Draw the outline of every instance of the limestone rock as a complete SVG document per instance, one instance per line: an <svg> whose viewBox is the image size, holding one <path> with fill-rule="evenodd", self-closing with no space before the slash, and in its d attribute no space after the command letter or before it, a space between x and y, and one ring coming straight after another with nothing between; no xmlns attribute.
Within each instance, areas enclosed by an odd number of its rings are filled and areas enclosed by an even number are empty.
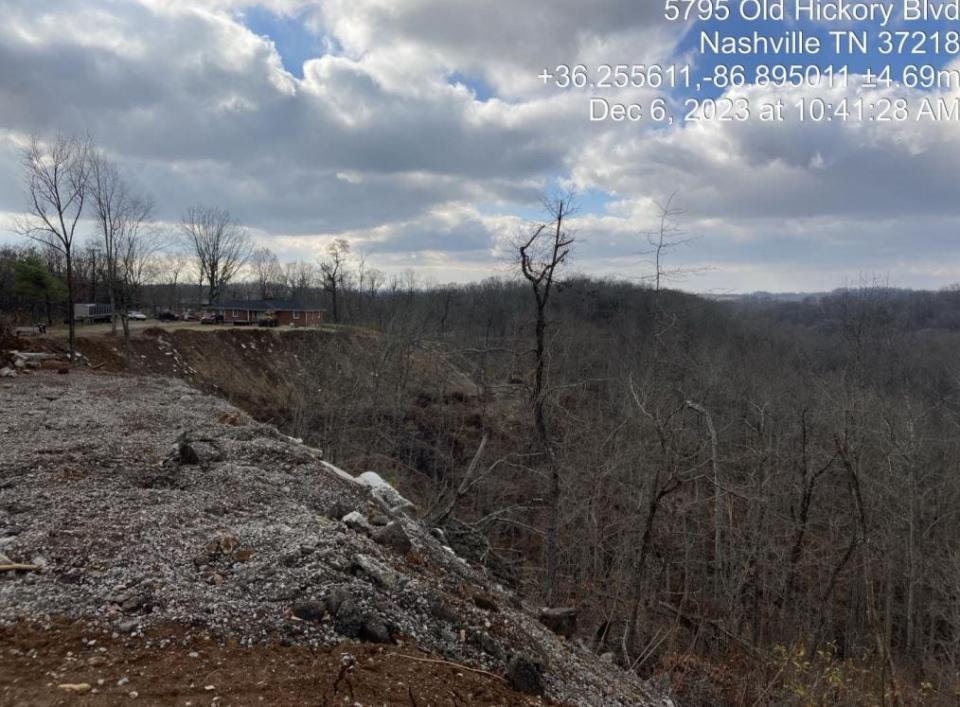
<svg viewBox="0 0 960 707"><path fill-rule="evenodd" d="M376 542L395 551L403 556L411 549L412 545L411 541L401 523L397 521L392 521L385 526L374 533L373 538Z"/></svg>
<svg viewBox="0 0 960 707"><path fill-rule="evenodd" d="M369 533L372 531L372 527L366 517L358 511L352 511L343 517L342 520L348 527L357 532Z"/></svg>
<svg viewBox="0 0 960 707"><path fill-rule="evenodd" d="M543 608L539 614L539 619L541 623L555 633L566 638L572 638L576 631L577 621L577 610L572 608Z"/></svg>

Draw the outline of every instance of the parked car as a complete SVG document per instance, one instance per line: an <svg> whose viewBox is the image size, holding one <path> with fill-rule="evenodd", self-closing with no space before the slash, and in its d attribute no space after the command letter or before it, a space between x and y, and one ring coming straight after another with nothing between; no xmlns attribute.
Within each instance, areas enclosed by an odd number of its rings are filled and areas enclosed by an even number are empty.
<svg viewBox="0 0 960 707"><path fill-rule="evenodd" d="M127 317L129 320L142 321L147 320L147 316L141 312L135 310L127 313Z"/></svg>
<svg viewBox="0 0 960 707"><path fill-rule="evenodd" d="M204 325L214 325L222 323L224 319L223 315L219 313L205 313L200 319L200 323Z"/></svg>
<svg viewBox="0 0 960 707"><path fill-rule="evenodd" d="M199 318L196 313L195 313L190 310L186 310L181 318L185 321L195 321Z"/></svg>
<svg viewBox="0 0 960 707"><path fill-rule="evenodd" d="M181 318L175 312L169 311L165 311L157 314L156 318L160 321L177 321Z"/></svg>
<svg viewBox="0 0 960 707"><path fill-rule="evenodd" d="M257 325L261 327L277 327L279 323L277 317L271 313L267 313L260 316L257 320Z"/></svg>

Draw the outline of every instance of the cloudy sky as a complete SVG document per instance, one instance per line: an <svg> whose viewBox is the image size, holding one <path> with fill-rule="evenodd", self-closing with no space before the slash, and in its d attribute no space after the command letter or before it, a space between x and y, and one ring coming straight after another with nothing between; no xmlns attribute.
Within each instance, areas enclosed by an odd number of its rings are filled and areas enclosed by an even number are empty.
<svg viewBox="0 0 960 707"><path fill-rule="evenodd" d="M643 231L652 228L657 204L676 190L684 230L695 239L674 261L695 271L679 286L703 292L824 290L878 275L899 286L938 288L960 279L960 123L887 124L703 123L661 127L590 122L587 92L544 87L537 74L559 64L705 62L695 50L697 28L665 23L661 3L632 0L121 0L0 0L0 225L25 207L17 151L31 133L87 132L120 163L131 181L155 198L159 218L171 224L193 203L225 206L283 259L315 259L332 238L346 237L381 270L413 268L440 282L463 281L503 272L512 239L537 213L538 197L546 190L574 187L579 195L575 268L596 274L640 278L651 271ZM611 100L650 100L649 92L604 93ZM948 58L926 57L943 67Z"/></svg>

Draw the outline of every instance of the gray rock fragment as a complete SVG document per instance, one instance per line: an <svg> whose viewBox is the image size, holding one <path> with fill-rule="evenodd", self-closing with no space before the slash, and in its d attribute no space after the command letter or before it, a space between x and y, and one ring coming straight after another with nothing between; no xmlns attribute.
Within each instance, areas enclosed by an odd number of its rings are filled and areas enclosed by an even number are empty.
<svg viewBox="0 0 960 707"><path fill-rule="evenodd" d="M368 533L372 532L372 528L366 517L358 511L352 511L343 517L342 520L348 527L357 532Z"/></svg>
<svg viewBox="0 0 960 707"><path fill-rule="evenodd" d="M400 580L400 575L393 570L379 562L367 556L358 554L354 558L352 568L354 574L362 576L381 588L388 589L394 588Z"/></svg>
<svg viewBox="0 0 960 707"><path fill-rule="evenodd" d="M541 696L545 693L544 667L542 663L529 656L517 654L510 659L507 669L506 676L511 687L519 692L532 695Z"/></svg>
<svg viewBox="0 0 960 707"><path fill-rule="evenodd" d="M401 523L397 521L392 521L385 526L374 533L373 538L377 543L389 548L404 556L411 549L412 545L411 541Z"/></svg>

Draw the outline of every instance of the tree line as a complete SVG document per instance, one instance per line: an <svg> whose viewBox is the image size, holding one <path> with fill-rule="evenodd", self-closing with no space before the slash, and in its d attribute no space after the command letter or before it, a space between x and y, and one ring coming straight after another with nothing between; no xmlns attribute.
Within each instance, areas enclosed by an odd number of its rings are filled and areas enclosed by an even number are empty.
<svg viewBox="0 0 960 707"><path fill-rule="evenodd" d="M302 261L282 265L269 248L256 248L247 230L225 209L207 205L191 206L174 227L156 221L153 199L133 186L117 164L87 136L58 135L49 141L34 136L21 154L26 213L11 228L34 244L32 248L5 248L3 257L19 285L2 303L4 311L40 313L52 324L55 312L65 306L70 356L75 352L75 322L73 311L79 295L111 305L113 334L121 326L129 353L128 312L146 298L157 304L159 292L166 292L172 310L189 301L197 307L219 303L226 294L267 299L278 296L315 299L318 290L330 304L334 321L340 321L340 292L348 287L347 259L350 254L349 242L339 239L330 244L326 256L314 264ZM360 257L357 287L376 290L384 280L382 273L366 266ZM183 290L194 287L193 295L184 296Z"/></svg>

